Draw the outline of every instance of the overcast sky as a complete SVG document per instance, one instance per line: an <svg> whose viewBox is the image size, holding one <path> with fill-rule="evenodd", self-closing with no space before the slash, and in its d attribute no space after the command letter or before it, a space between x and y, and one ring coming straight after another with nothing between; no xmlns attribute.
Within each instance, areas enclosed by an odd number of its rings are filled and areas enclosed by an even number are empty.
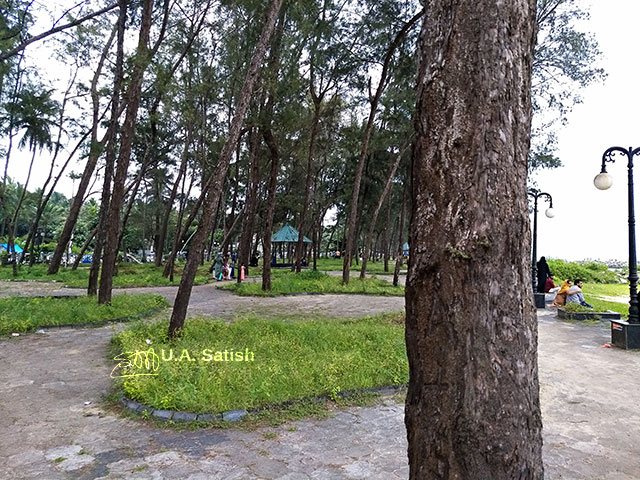
<svg viewBox="0 0 640 480"><path fill-rule="evenodd" d="M594 34L604 55L600 65L608 72L608 79L602 84L593 85L582 92L584 102L576 106L569 117L569 124L558 131L559 149L558 154L564 165L561 169L539 172L535 177L540 188L552 195L556 216L552 220L544 216L545 204L540 207L538 227L538 255L569 260L594 259L628 259L627 186L625 161L621 158L607 168L614 179L614 186L608 191L597 191L593 185L593 178L599 171L603 152L611 146L640 147L640 130L637 119L640 108L640 99L637 93L640 82L640 70L637 56L639 40L635 21L640 18L640 0L581 0L581 4L591 12L591 19L580 24L581 28ZM9 170L10 176L24 184L29 157L15 155ZM40 162L42 167L34 169L29 190L41 185L46 177L44 165L49 163L45 152ZM72 182L67 178L61 184L60 191L69 197L72 192ZM640 177L635 177L639 179L637 191L640 198ZM82 166L74 166L73 170L80 171ZM31 53L37 53L38 48L32 48Z"/></svg>
<svg viewBox="0 0 640 480"><path fill-rule="evenodd" d="M561 169L543 172L536 176L539 187L552 195L556 215L552 220L544 216L546 206L539 208L538 225L538 255L569 260L594 259L615 259L628 260L627 161L621 157L606 167L615 180L613 185L607 192L594 188L593 178L599 173L603 151L612 146L640 148L640 126L638 120L640 109L639 85L640 81L640 65L638 61L639 30L631 26L640 16L640 0L584 0L584 5L589 7L591 19L583 24L585 28L594 33L604 57L601 63L609 75L603 84L592 85L583 92L584 103L576 106L569 118L569 124L558 131L559 149L558 154L564 165ZM640 158L637 158L637 170L636 209L638 209L640 193Z"/></svg>

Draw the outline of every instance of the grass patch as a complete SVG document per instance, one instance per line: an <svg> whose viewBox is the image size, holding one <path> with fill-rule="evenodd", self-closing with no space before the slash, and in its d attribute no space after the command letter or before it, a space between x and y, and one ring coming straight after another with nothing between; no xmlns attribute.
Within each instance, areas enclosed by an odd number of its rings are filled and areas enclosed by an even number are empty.
<svg viewBox="0 0 640 480"><path fill-rule="evenodd" d="M119 374L147 373L153 371L156 375L124 376L117 381L127 396L153 408L198 413L210 413L267 406L343 391L387 385L403 384L409 380L403 326L395 314L356 319L338 319L315 317L300 321L281 319L265 320L252 317L239 318L230 325L221 320L191 319L187 322L180 338L170 343L166 338L167 322L132 325L112 339L114 357L121 352L143 352L152 347L157 359L156 367L148 368L143 362L123 368ZM242 361L215 361L231 350L241 353ZM214 354L213 360L207 361L207 354Z"/></svg>
<svg viewBox="0 0 640 480"><path fill-rule="evenodd" d="M585 295L585 301L590 304L595 308L591 309L587 309L587 311L594 312L605 312L609 310L619 313L623 316L627 317L629 314L629 304L601 300L597 298L587 295Z"/></svg>
<svg viewBox="0 0 640 480"><path fill-rule="evenodd" d="M327 258L317 258L317 269L323 271L342 271L343 265L343 259ZM389 272L384 272L384 261L377 262L367 261L367 273L374 274L393 275L395 266L395 258L389 261ZM361 267L361 263L357 265L353 262L351 268L352 275L357 272L359 274ZM407 265L406 260L401 267L401 273L406 273Z"/></svg>
<svg viewBox="0 0 640 480"><path fill-rule="evenodd" d="M0 298L0 335L27 332L33 330L37 327L100 322L106 320L119 318L137 314L156 308L164 307L168 305L165 299L159 295L147 294L138 294L134 295L114 295L111 305L98 305L96 297L67 297L63 298L41 297L14 297Z"/></svg>
<svg viewBox="0 0 640 480"><path fill-rule="evenodd" d="M583 293L585 294L601 296L618 297L629 297L629 287L628 283L610 284L594 284L590 283L583 286Z"/></svg>
<svg viewBox="0 0 640 480"><path fill-rule="evenodd" d="M119 265L117 274L113 278L113 287L130 287L153 286L175 285L179 284L184 265L180 263L176 265L174 278L173 282L162 276L163 267L155 267L153 263L141 264L124 263ZM32 267L21 266L17 277L13 277L12 266L0 266L0 280L14 280L55 281L60 282L70 287L86 287L88 282L90 266L82 266L74 271L69 268L61 267L57 275L47 275L48 264L37 264ZM203 284L211 281L211 275L208 270L210 265L205 264L199 267L194 284Z"/></svg>
<svg viewBox="0 0 640 480"><path fill-rule="evenodd" d="M400 296L404 295L404 286L395 287L385 280L377 278L366 278L362 280L353 277L347 285L342 285L342 277L332 276L325 273L311 270L297 274L290 272L282 272L275 275L272 279L272 289L269 293L261 290L261 282L246 282L239 284L234 282L219 286L219 288L230 290L241 296L272 296L299 293L343 293Z"/></svg>

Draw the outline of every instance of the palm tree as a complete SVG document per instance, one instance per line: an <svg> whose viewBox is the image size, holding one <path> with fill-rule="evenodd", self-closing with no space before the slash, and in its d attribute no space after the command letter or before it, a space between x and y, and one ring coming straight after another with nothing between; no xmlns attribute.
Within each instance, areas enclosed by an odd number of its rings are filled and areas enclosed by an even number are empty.
<svg viewBox="0 0 640 480"><path fill-rule="evenodd" d="M20 92L15 101L8 104L7 109L13 114L17 131L24 130L23 135L18 145L21 150L26 146L32 153L28 174L22 192L15 209L9 230L9 253L13 250L19 213L26 194L36 153L44 148L51 152L53 145L51 130L56 124L55 120L60 107L58 102L51 98L52 90L38 92L28 86ZM14 276L17 276L17 265L14 254L12 261Z"/></svg>

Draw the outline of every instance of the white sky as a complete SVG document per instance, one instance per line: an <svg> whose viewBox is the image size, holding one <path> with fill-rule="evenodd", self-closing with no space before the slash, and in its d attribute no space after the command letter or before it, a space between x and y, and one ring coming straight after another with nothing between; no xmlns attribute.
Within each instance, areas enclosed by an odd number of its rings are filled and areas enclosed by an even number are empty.
<svg viewBox="0 0 640 480"><path fill-rule="evenodd" d="M640 112L640 97L636 94L640 80L640 64L637 59L638 41L634 21L640 18L640 0L581 0L582 5L591 12L591 19L581 24L581 28L594 34L603 53L601 64L609 74L604 84L593 85L582 92L584 102L576 106L569 116L569 124L557 132L559 144L558 154L564 165L561 169L539 172L535 177L540 188L552 195L556 216L550 220L545 215L546 203L540 203L538 222L538 256L571 260L592 259L628 259L628 240L626 162L621 158L607 167L614 180L614 185L609 191L598 191L593 185L593 179L600 169L602 154L609 146L640 147L640 129L634 113ZM30 156L13 156L8 175L24 184ZM29 190L43 184L50 156L44 151L38 167L34 168ZM66 178L60 182L59 191L68 196L72 194L72 181ZM638 181L636 198L640 198L640 176L636 176ZM68 170L81 171L82 167L75 165ZM39 48L31 46L31 54ZM640 206L636 200L636 210ZM640 171L640 158L637 167Z"/></svg>
<svg viewBox="0 0 640 480"><path fill-rule="evenodd" d="M556 216L549 220L544 214L546 203L539 207L537 255L570 260L593 259L628 259L628 239L627 178L626 159L616 157L615 163L607 165L608 172L614 177L614 184L608 191L600 191L594 187L593 178L599 173L603 151L612 146L640 147L640 130L637 118L640 107L640 97L637 92L640 79L640 66L637 55L639 42L637 30L629 26L640 17L640 0L587 0L582 3L590 9L591 19L584 23L584 29L594 33L604 57L601 64L609 75L606 81L588 88L583 92L584 103L576 106L569 118L569 124L558 132L559 148L558 155L564 164L563 168L539 173L535 178L540 188L552 195ZM640 189L640 158L634 168L637 183L635 209L639 207Z"/></svg>

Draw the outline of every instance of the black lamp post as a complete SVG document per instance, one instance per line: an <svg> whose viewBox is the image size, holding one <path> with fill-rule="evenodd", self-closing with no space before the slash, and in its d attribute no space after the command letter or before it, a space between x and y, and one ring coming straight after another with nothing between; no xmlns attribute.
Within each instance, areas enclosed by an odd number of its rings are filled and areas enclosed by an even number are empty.
<svg viewBox="0 0 640 480"><path fill-rule="evenodd" d="M533 213L534 217L533 228L532 263L532 286L534 297L534 301L537 308L544 308L545 304L544 294L538 294L537 289L537 265L536 261L537 257L537 224L538 202L539 198L544 198L549 204L549 208L545 211L545 215L549 218L553 218L555 214L553 210L553 204L551 195L533 188L528 189L528 195L532 197L534 201Z"/></svg>
<svg viewBox="0 0 640 480"><path fill-rule="evenodd" d="M610 188L614 179L606 172L606 162L615 162L615 154L619 153L627 157L628 179L628 187L629 267L630 301L628 321L611 320L612 344L625 349L640 349L640 322L638 304L637 285L638 279L636 253L635 228L634 205L633 176L633 157L640 154L640 148L634 148L610 147L603 153L601 171L595 178L594 183L597 189L604 190Z"/></svg>

